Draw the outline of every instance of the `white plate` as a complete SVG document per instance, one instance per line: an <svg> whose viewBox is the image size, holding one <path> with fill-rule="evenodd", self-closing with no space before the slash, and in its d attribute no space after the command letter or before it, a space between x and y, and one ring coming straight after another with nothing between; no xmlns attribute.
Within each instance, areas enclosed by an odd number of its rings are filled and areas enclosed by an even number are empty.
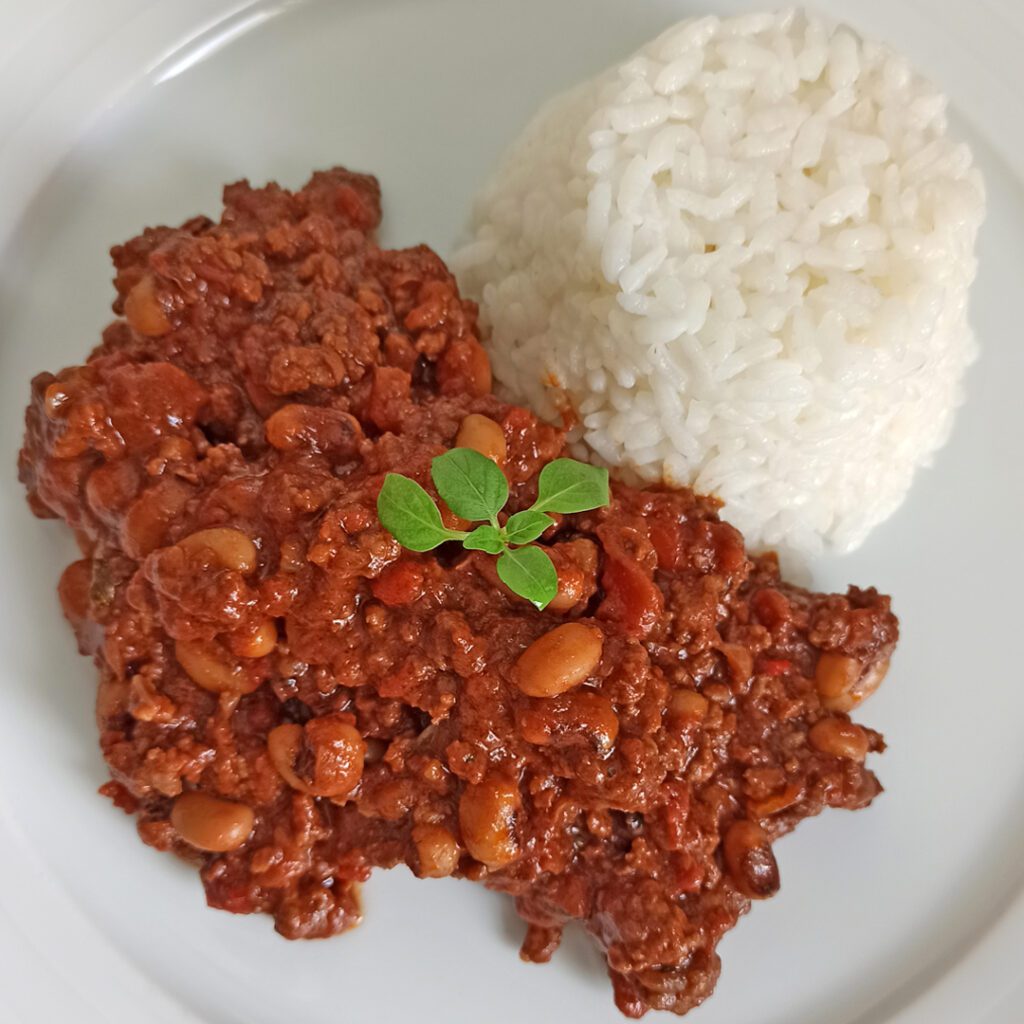
<svg viewBox="0 0 1024 1024"><path fill-rule="evenodd" d="M83 358L110 314L108 246L151 224L217 210L221 183L243 176L298 185L311 169L339 162L378 173L385 189L387 243L429 242L445 253L489 164L542 98L632 49L678 17L752 6L724 0L361 0L253 5L212 0L65 2L0 3L0 162L2 459L8 474L0 491L2 703L0 707L0 1018L27 1024L49 1021L363 1022L619 1022L598 956L574 933L549 967L525 966L515 956L521 930L504 901L466 883L414 881L405 870L377 874L366 888L367 923L355 932L323 943L286 943L263 917L236 918L206 909L195 873L139 844L130 821L93 793L105 777L92 720L94 677L60 618L53 587L72 550L64 528L31 519L11 472L30 375ZM886 733L891 749L876 766L888 792L866 813L827 813L779 845L783 893L755 910L722 945L724 968L717 995L692 1018L702 1024L1004 1024L1024 1020L1019 971L1024 938L1024 701L1019 634L1022 409L1021 268L1024 264L1024 135L1019 128L1024 20L1013 1L860 0L857 25L906 49L949 90L988 179L991 204L973 303L983 348L953 440L898 514L855 555L813 567L822 588L869 582L893 592L903 624L903 642L886 685L862 715ZM849 17L853 5L834 0L821 6Z"/></svg>

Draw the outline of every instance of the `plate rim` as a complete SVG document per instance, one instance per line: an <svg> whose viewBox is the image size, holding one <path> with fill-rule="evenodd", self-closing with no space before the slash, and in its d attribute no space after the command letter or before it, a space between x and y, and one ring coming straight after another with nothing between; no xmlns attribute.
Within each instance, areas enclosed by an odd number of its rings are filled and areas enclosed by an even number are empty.
<svg viewBox="0 0 1024 1024"><path fill-rule="evenodd" d="M258 24L282 13L304 0L179 0L172 6L144 0L95 0L86 6L38 0L30 18L17 0L6 0L0 7L0 39L8 39L9 52L0 52L0 96L18 96L19 101L0 110L0 180L4 181L8 200L0 206L0 257L17 235L23 213L63 160L107 111L141 87L176 75ZM134 1014L142 1004L156 1024L197 1024L201 1019L117 949L112 940L86 916L71 894L33 858L31 843L7 807L0 789L0 871L20 884L0 888L0 949L14 956L19 969L10 984L46 977L52 988L31 993L36 1007L40 997L82 1022L110 1021L112 1009ZM1024 947L1024 887L1012 894L1000 914L988 921L948 959L906 979L892 995L893 1007L886 1024L930 1024L937 1020L969 1020L980 1009L998 1012L997 999L1024 994L1024 981L1007 976L1005 950ZM977 89L957 96L957 105L1020 182L1024 182L1024 133L999 132L998 110L1015 108L1016 96L1010 83L993 75L969 31L956 58L974 67ZM57 21L72 40L76 56L70 72L51 78L35 75L35 91L14 86L24 81L27 65L39 63L38 39ZM979 22L996 18L1019 44L1024 38L1024 7L1011 7L1012 0L990 0L977 8ZM907 24L926 23L939 11L955 9L957 0L909 0L894 14ZM105 986L98 1002L96 979L117 977L116 991ZM918 986L918 980L938 965L942 972L934 983ZM863 1016L863 1024L880 1020L878 1003ZM1024 89L1024 64L1011 64L1019 86ZM57 920L62 924L57 935L40 923ZM147 54L140 70L139 50ZM986 1024L1003 1024L990 1016Z"/></svg>

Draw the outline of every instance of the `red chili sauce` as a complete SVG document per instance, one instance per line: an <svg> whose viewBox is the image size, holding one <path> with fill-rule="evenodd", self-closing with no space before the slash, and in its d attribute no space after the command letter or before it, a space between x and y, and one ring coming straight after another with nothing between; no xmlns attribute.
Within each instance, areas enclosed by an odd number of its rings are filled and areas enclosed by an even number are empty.
<svg viewBox="0 0 1024 1024"><path fill-rule="evenodd" d="M430 488L429 461L459 441L496 459L512 485L506 515L533 503L539 468L565 453L563 432L494 397L474 304L461 299L444 262L426 247L385 251L374 242L381 200L375 179L338 169L316 174L301 191L228 185L220 223L198 216L178 228L152 228L114 250L117 317L86 364L35 378L19 471L37 515L63 518L76 532L84 556L65 570L59 592L82 649L99 667L97 722L112 780L102 790L136 819L142 840L196 864L210 905L239 913L268 912L286 938L326 937L359 921L358 887L374 869L404 863L420 877L463 876L510 895L527 926L522 957L550 959L566 922L578 919L605 953L619 1008L633 1018L652 1008L684 1013L710 995L720 969L715 945L752 903L779 890L773 841L825 807L862 808L881 790L864 757L885 747L880 734L850 722L847 713L882 677L898 635L888 598L854 587L844 596L814 594L782 582L774 556L750 557L738 532L717 517L718 502L685 490L637 490L614 483L610 507L558 519L541 541L559 570L559 595L543 613L502 587L491 556L449 545L423 555L403 550L379 523L374 505L385 474L397 470Z"/></svg>

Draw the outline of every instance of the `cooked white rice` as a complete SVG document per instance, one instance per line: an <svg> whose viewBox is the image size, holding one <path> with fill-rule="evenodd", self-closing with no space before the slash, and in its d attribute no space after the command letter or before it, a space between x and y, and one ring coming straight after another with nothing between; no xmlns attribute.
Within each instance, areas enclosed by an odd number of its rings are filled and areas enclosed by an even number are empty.
<svg viewBox="0 0 1024 1024"><path fill-rule="evenodd" d="M850 550L902 502L915 470L946 440L975 346L966 320L967 290L975 274L974 242L984 211L983 185L968 148L946 136L946 100L891 49L803 12L689 20L670 30L624 63L545 105L507 155L475 207L471 237L452 261L466 293L480 300L496 376L507 392L552 420L576 417L572 435L600 460L647 479L688 484L726 500L725 514L756 544L813 552L823 545Z"/></svg>

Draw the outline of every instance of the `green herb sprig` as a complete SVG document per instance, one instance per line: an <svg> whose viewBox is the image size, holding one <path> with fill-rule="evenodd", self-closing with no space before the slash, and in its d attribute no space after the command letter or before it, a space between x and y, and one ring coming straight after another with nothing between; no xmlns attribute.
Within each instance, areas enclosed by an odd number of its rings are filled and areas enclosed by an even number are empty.
<svg viewBox="0 0 1024 1024"><path fill-rule="evenodd" d="M389 472L376 502L380 522L404 548L420 552L431 550L448 541L461 542L464 548L497 555L497 574L509 589L543 609L556 596L558 583L557 572L545 550L531 543L556 521L548 513L570 514L602 507L609 503L608 470L563 457L544 466L538 478L538 498L531 508L512 514L502 526L497 516L509 499L508 481L495 462L470 448L455 448L431 460L431 476L439 495L454 514L478 526L466 532L445 528L439 509L427 491L411 478Z"/></svg>

